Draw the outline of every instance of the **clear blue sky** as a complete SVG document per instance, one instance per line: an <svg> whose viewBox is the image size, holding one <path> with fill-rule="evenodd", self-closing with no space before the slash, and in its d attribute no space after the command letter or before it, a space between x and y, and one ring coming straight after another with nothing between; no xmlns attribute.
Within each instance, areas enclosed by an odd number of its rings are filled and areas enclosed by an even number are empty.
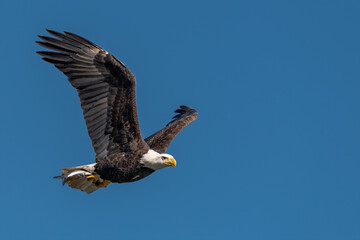
<svg viewBox="0 0 360 240"><path fill-rule="evenodd" d="M2 1L0 5L1 37L1 116L0 123L1 168L0 228L2 239L173 239L319 240L360 240L360 29L360 1L243 1ZM137 78L137 102L142 132L145 137L161 128L169 121L178 105L185 104L196 108L199 113L198 120L183 131L167 151L178 160L178 167L164 169L141 181L129 184L113 184L90 195L65 187L51 177L59 174L59 168L93 163L94 155L86 129L76 92L70 85L63 74L34 53L41 48L35 44L37 34L46 34L45 28L76 33L89 39L119 58L130 68Z"/></svg>

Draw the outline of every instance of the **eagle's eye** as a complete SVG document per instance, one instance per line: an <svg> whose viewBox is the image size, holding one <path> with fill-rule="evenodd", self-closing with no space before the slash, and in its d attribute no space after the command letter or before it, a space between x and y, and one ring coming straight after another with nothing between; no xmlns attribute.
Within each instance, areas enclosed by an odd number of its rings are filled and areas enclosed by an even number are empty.
<svg viewBox="0 0 360 240"><path fill-rule="evenodd" d="M167 158L168 157L162 156L162 160L166 160Z"/></svg>

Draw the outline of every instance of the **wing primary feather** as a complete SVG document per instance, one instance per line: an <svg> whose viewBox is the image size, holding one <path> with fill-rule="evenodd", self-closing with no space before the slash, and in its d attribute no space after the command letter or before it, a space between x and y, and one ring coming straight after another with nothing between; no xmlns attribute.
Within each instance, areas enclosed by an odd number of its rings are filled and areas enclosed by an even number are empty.
<svg viewBox="0 0 360 240"><path fill-rule="evenodd" d="M61 40L50 37L44 36L39 35L39 38L46 42L48 44L50 44L54 46L58 47L67 51L74 52L74 53L79 51L80 49L80 48L69 43L65 42Z"/></svg>
<svg viewBox="0 0 360 240"><path fill-rule="evenodd" d="M55 60L44 57L45 58L41 58L45 61L51 63L55 65L55 67L58 67L60 63L61 66L64 62L62 62Z"/></svg>
<svg viewBox="0 0 360 240"><path fill-rule="evenodd" d="M76 54L72 54L71 57L73 59L79 62L87 64L94 64L94 63L93 59L82 56Z"/></svg>
<svg viewBox="0 0 360 240"><path fill-rule="evenodd" d="M84 44L89 44L86 46L91 46L95 47L100 50L101 50L101 48L97 46L97 45L86 39L76 34L65 31L64 32L65 34L71 38L76 40Z"/></svg>
<svg viewBox="0 0 360 240"><path fill-rule="evenodd" d="M55 30L46 29L46 31L50 33L52 35L57 37L61 39L67 43L71 44L80 48L83 47L91 48L90 47L92 46L90 46L68 36L59 32L53 31Z"/></svg>
<svg viewBox="0 0 360 240"><path fill-rule="evenodd" d="M37 53L42 56L46 58L61 62L68 63L70 59L68 54L64 53L53 52L45 51L38 51Z"/></svg>
<svg viewBox="0 0 360 240"><path fill-rule="evenodd" d="M100 77L98 76L102 77L103 75L103 74L97 71L98 72L68 72L66 73L68 77L70 77L72 80L77 78L81 78L96 77Z"/></svg>
<svg viewBox="0 0 360 240"><path fill-rule="evenodd" d="M89 68L84 66L82 67L66 67L62 69L58 69L64 72L66 74L71 74L73 73L86 75L86 73L92 74L97 73L101 73L98 69L94 68Z"/></svg>
<svg viewBox="0 0 360 240"><path fill-rule="evenodd" d="M66 52L67 50L65 49L54 45L46 42L36 41L36 43L43 47L48 49L62 52Z"/></svg>

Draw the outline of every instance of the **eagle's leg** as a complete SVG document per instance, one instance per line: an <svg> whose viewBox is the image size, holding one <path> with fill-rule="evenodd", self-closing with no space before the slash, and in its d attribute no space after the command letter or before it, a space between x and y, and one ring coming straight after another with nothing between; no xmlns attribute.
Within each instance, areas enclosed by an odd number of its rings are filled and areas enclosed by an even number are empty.
<svg viewBox="0 0 360 240"><path fill-rule="evenodd" d="M101 175L96 174L94 175L92 174L86 177L87 181L89 181L95 183L96 186L100 188L103 187L105 187L111 183L111 181L101 179L100 176Z"/></svg>

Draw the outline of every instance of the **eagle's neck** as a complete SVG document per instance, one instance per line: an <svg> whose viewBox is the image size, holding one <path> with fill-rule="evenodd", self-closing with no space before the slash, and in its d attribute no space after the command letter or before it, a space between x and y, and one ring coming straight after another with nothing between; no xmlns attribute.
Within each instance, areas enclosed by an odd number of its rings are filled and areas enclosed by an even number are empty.
<svg viewBox="0 0 360 240"><path fill-rule="evenodd" d="M151 149L149 149L149 151L141 157L140 162L142 164L146 167L151 169L154 170L158 170L163 168L167 166L165 164L164 166L161 156L161 154Z"/></svg>

